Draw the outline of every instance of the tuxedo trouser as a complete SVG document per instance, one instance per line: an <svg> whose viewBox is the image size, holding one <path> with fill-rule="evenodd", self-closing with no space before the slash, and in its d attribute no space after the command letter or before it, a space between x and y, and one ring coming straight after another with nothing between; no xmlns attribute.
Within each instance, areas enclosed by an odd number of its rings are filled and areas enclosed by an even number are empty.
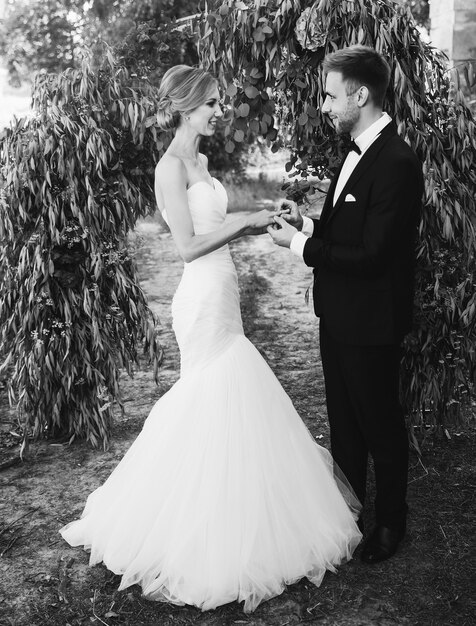
<svg viewBox="0 0 476 626"><path fill-rule="evenodd" d="M320 328L320 349L325 382L326 399L330 429L332 454L335 462L345 474L361 503L365 502L368 454L373 460L376 488L376 524L400 530L404 528L407 513L406 496L408 473L408 439L403 412L399 398L399 376L401 349L398 345L368 346L359 346L343 344L329 334L321 317Z"/></svg>

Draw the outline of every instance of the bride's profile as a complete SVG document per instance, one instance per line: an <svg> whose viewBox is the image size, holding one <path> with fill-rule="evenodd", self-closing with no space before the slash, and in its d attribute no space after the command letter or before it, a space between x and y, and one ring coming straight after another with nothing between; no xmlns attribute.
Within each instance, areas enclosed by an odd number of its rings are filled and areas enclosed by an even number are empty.
<svg viewBox="0 0 476 626"><path fill-rule="evenodd" d="M184 262L183 274L172 302L173 327L181 353L181 378L154 404L140 434L107 480L89 496L81 518L70 523L59 531L71 546L83 545L90 553L90 565L102 562L113 572L122 576L120 590L139 583L147 599L193 605L205 610L233 601L244 602L244 611L253 611L259 603L282 593L286 586L304 577L319 586L325 573L350 558L361 537L356 521L359 504L335 474L330 453L316 444L269 366L243 333L236 272L227 243L240 236L261 233L274 222L275 213L265 210L226 220L227 194L223 185L209 174L206 157L199 152L200 138L212 135L222 114L217 80L202 69L179 65L166 72L159 89L158 126L176 133L156 168L155 188L158 207L169 226L178 252Z"/></svg>

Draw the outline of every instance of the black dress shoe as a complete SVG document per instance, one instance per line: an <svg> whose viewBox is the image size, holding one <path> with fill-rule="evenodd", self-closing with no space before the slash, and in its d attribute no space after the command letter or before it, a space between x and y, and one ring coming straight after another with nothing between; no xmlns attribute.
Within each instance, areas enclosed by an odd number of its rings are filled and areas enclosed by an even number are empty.
<svg viewBox="0 0 476 626"><path fill-rule="evenodd" d="M361 555L361 561L371 564L380 562L390 558L394 555L400 542L403 538L405 534L405 529L393 529L382 526L377 526L367 540L364 545Z"/></svg>

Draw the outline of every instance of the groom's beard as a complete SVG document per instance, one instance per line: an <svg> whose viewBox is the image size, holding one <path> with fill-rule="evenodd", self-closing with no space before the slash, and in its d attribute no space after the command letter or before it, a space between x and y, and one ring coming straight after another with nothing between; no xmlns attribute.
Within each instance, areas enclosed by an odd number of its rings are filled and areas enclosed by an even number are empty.
<svg viewBox="0 0 476 626"><path fill-rule="evenodd" d="M347 134L351 135L353 130L357 125L360 118L360 110L358 106L353 103L349 103L346 109L335 117L332 120L335 130L338 135L342 135Z"/></svg>

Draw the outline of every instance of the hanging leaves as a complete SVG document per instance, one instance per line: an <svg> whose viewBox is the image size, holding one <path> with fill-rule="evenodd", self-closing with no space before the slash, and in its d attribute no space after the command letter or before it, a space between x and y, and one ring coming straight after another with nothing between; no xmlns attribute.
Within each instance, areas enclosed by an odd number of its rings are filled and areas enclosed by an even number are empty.
<svg viewBox="0 0 476 626"><path fill-rule="evenodd" d="M40 74L33 92L34 118L20 121L7 131L1 143L3 190L0 199L0 339L2 363L0 371L8 374L8 395L33 436L85 437L95 446L107 444L111 425L113 401L121 402L118 376L122 367L131 375L142 342L156 368L160 356L153 321L137 276L127 235L139 216L148 213L153 196L153 166L159 154L157 128L149 122L155 111L153 92L147 84L138 85L123 68L117 67L108 53L103 66L94 72L85 58L80 68L57 75Z"/></svg>

